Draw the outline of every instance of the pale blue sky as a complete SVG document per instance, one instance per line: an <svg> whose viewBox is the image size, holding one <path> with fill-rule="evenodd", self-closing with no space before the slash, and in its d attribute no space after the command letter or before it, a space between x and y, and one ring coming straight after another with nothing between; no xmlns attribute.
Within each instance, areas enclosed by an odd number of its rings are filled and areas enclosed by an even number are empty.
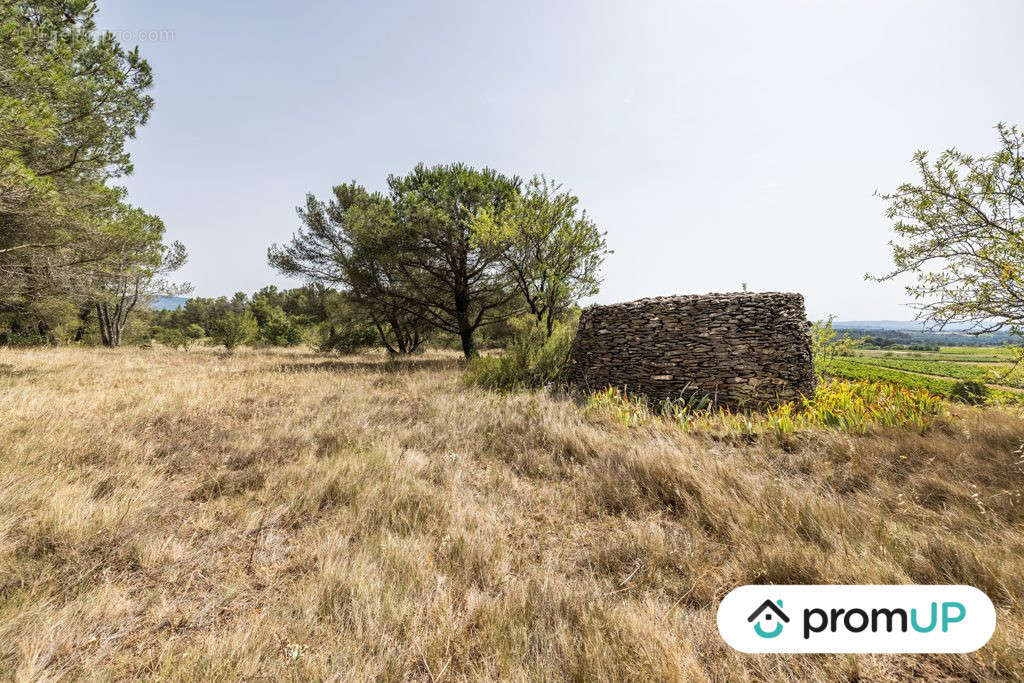
<svg viewBox="0 0 1024 683"><path fill-rule="evenodd" d="M132 201L164 218L171 238L185 242L191 259L180 275L205 296L300 284L277 276L265 265L266 246L286 240L297 227L294 208L309 190L323 196L338 182L354 179L372 188L417 163L461 161L526 176L543 172L576 192L613 247L599 301L622 301L645 296L750 289L802 291L812 317L834 313L845 319L910 318L901 286L863 282L863 273L887 269L890 232L881 201L871 195L914 176L909 160L915 149L953 146L981 154L995 149L994 123L1001 120L1024 124L1024 1L900 1L601 2L584 0L496 2L281 2L100 0L100 24L141 49L155 69L155 111L133 147L137 173L127 181Z"/></svg>

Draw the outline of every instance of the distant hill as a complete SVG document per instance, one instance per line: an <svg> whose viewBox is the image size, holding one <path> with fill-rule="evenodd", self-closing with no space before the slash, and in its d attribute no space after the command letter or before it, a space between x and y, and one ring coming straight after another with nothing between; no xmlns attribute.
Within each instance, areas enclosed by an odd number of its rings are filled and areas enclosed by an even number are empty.
<svg viewBox="0 0 1024 683"><path fill-rule="evenodd" d="M922 331L924 325L919 321L913 321L869 320L867 321L837 321L832 324L835 329L853 329L876 330L907 331Z"/></svg>
<svg viewBox="0 0 1024 683"><path fill-rule="evenodd" d="M174 310L184 306L188 299L184 297L166 296L156 298L149 307L155 310Z"/></svg>
<svg viewBox="0 0 1024 683"><path fill-rule="evenodd" d="M868 321L835 321L832 328L839 329L878 330L913 332L926 332L925 324L919 321L866 320ZM971 325L964 323L950 323L940 332L936 334L954 334L969 329Z"/></svg>
<svg viewBox="0 0 1024 683"><path fill-rule="evenodd" d="M981 335L972 335L965 332L970 327L962 323L947 325L944 331L928 331L920 321L883 321L851 321L833 322L833 328L852 338L865 340L869 348L905 347L910 348L917 346L988 346L1020 343L1021 339L1003 331Z"/></svg>

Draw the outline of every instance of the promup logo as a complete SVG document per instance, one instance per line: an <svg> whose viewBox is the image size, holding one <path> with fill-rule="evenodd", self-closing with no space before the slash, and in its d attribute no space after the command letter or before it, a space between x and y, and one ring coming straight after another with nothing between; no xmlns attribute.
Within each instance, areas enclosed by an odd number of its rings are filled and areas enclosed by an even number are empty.
<svg viewBox="0 0 1024 683"><path fill-rule="evenodd" d="M757 635L763 638L775 638L781 634L784 624L790 621L789 617L782 611L783 602L781 599L774 602L770 600L765 600L747 619L748 622L754 622L758 620L754 625L754 630ZM769 630L765 628L764 623L766 623L772 628ZM775 626L771 626L774 614Z"/></svg>
<svg viewBox="0 0 1024 683"><path fill-rule="evenodd" d="M729 593L723 600L718 611L718 626L723 639L734 648L747 653L775 652L784 653L915 653L970 652L982 647L994 633L996 614L991 602L981 591L969 586L912 585L908 586L790 586L773 585L769 586L743 586Z"/></svg>

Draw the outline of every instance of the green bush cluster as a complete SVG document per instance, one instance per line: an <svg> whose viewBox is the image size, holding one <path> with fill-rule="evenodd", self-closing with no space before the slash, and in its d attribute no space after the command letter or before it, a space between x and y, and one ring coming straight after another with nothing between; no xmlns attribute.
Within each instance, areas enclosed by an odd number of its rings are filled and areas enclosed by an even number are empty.
<svg viewBox="0 0 1024 683"><path fill-rule="evenodd" d="M365 316L356 313L343 293L328 288L313 285L286 290L268 286L249 296L239 291L233 297L191 298L179 309L148 312L148 333L145 338L154 340L166 346L187 349L192 343L208 340L231 349L243 345L284 347L306 343L325 351L355 352L379 343L377 330Z"/></svg>
<svg viewBox="0 0 1024 683"><path fill-rule="evenodd" d="M345 325L339 327L331 326L322 340L318 343L318 349L325 352L332 351L343 354L350 354L379 344L379 336L376 330L370 325Z"/></svg>
<svg viewBox="0 0 1024 683"><path fill-rule="evenodd" d="M466 373L466 382L492 390L509 391L562 385L565 380L566 365L576 330L578 316L568 321L556 323L550 336L546 332L545 328L534 321L523 321L519 326L520 330L507 347L503 354L496 356L480 356L472 359Z"/></svg>

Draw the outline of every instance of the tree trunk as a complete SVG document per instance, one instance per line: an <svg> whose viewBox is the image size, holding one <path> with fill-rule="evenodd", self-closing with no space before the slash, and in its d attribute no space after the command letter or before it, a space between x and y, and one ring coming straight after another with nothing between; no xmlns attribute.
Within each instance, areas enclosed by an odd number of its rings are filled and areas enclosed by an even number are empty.
<svg viewBox="0 0 1024 683"><path fill-rule="evenodd" d="M460 332L461 343L465 358L469 359L477 355L477 352L473 336L474 330L466 325Z"/></svg>
<svg viewBox="0 0 1024 683"><path fill-rule="evenodd" d="M398 351L390 344L383 326L378 320L374 319L374 324L382 344L390 355L397 355Z"/></svg>
<svg viewBox="0 0 1024 683"><path fill-rule="evenodd" d="M101 303L96 305L97 314L101 336L101 341L103 345L111 348L115 348L119 346L121 342L122 333L126 320L122 313L121 307L117 306L112 310L108 303Z"/></svg>
<svg viewBox="0 0 1024 683"><path fill-rule="evenodd" d="M102 345L110 347L112 344L108 318L105 304L96 303L96 308L98 323Z"/></svg>
<svg viewBox="0 0 1024 683"><path fill-rule="evenodd" d="M454 303L455 316L459 331L462 348L465 358L469 359L475 356L477 353L473 336L475 329L470 323L469 314L469 300L468 287L464 285L457 292Z"/></svg>

